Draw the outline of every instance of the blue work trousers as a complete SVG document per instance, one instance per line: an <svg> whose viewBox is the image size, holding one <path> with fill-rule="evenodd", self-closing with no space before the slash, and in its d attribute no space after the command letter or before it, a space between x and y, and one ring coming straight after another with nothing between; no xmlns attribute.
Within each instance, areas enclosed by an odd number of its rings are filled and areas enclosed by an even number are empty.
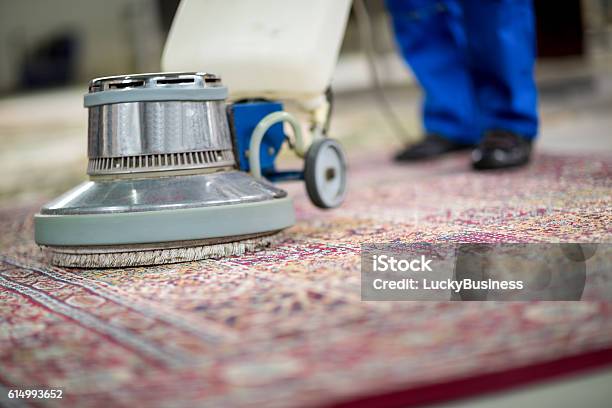
<svg viewBox="0 0 612 408"><path fill-rule="evenodd" d="M534 80L535 50L535 26L532 0L446 0L438 1L416 0L387 0L387 7L391 15L398 47L424 90L423 119L424 128L429 133L434 133L460 143L475 144L480 140L484 132L497 129L512 131L528 139L533 139L538 131L537 92Z"/></svg>

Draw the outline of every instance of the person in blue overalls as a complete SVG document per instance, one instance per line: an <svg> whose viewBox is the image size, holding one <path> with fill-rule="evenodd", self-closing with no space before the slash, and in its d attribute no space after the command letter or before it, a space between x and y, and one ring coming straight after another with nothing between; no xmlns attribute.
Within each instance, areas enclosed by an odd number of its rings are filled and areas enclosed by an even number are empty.
<svg viewBox="0 0 612 408"><path fill-rule="evenodd" d="M493 169L524 165L529 161L532 143L538 132L537 91L534 80L535 48L535 26L532 0L387 0L387 7L391 15L398 47L424 90L423 119L426 135L423 141L408 147L396 156L396 160L405 161L433 158L452 151L472 149L472 164L475 169Z"/></svg>

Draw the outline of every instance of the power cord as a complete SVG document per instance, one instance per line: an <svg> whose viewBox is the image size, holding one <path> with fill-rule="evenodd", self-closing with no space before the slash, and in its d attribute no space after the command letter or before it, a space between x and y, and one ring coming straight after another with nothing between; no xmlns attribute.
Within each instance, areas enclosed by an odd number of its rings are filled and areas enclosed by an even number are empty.
<svg viewBox="0 0 612 408"><path fill-rule="evenodd" d="M388 99L383 87L376 61L376 51L374 45L374 34L372 28L370 15L365 4L364 0L353 0L353 8L356 18L359 34L360 43L366 55L370 76L374 85L373 89L376 96L379 101L380 110L394 134L403 145L409 140L408 135L410 134L404 126L393 108L393 104Z"/></svg>

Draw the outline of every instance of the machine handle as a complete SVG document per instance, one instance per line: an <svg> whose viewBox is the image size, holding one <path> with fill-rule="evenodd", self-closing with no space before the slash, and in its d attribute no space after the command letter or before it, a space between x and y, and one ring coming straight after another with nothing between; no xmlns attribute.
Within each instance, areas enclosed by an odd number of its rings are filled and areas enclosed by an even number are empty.
<svg viewBox="0 0 612 408"><path fill-rule="evenodd" d="M261 143L268 129L276 123L286 121L291 125L294 134L295 142L294 151L298 156L303 158L305 154L305 149L303 137L299 121L294 116L287 112L283 111L277 111L269 114L262 119L255 128L252 134L249 146L249 162L250 172L252 176L258 179L262 179L260 161L260 149Z"/></svg>

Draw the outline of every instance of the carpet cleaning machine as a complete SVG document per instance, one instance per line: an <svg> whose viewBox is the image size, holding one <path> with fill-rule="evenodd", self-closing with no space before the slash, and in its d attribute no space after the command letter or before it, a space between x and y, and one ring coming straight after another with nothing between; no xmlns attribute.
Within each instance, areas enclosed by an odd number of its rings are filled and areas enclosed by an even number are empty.
<svg viewBox="0 0 612 408"><path fill-rule="evenodd" d="M88 268L119 267L169 263L240 254L271 245L274 234L295 224L294 207L286 192L271 182L303 179L312 202L323 209L340 206L346 192L346 160L340 144L326 135L331 110L328 90L350 7L350 0L315 0L295 2L282 0L183 0L179 6L164 52L161 66L169 72L106 77L92 80L83 102L89 111L88 142L88 180L42 207L35 217L35 238L53 265ZM285 141L304 162L303 171L279 171L274 164ZM282 101L290 101L308 114L308 133L296 117L283 109ZM291 129L291 137L285 134L284 125Z"/></svg>

